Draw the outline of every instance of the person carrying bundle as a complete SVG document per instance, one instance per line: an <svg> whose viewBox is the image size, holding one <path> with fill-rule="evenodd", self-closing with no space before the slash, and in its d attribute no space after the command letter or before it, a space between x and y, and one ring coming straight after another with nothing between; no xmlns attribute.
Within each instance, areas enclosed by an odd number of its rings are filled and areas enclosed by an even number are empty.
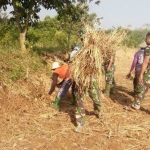
<svg viewBox="0 0 150 150"><path fill-rule="evenodd" d="M86 33L84 34L83 45L82 49L76 54L77 55L70 60L72 61L71 68L71 72L73 80L76 82L76 99L77 103L75 116L76 120L76 125L75 131L78 132L82 130L85 125L85 108L84 103L86 94L88 93L93 102L94 111L97 117L101 119L102 112L101 114L102 109L101 100L101 90L103 86L103 65L105 54L109 53L113 54L112 49L116 49L117 46L121 43L123 38L125 35L125 31L121 29L113 31L112 33L108 34L107 34L102 30L98 30L93 27L89 26L86 26ZM114 64L114 55L112 55L112 56L109 60L109 62L107 68L107 72L112 71L111 69ZM111 83L115 82L112 79ZM112 34L114 38L112 40Z"/></svg>

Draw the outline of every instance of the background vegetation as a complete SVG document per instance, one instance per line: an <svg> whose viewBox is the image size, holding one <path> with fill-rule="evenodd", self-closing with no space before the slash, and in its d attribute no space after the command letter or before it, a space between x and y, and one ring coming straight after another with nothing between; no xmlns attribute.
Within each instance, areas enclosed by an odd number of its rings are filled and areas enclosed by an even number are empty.
<svg viewBox="0 0 150 150"><path fill-rule="evenodd" d="M30 49L34 47L43 49L43 52L45 49L49 49L49 51L58 50L63 50L68 49L68 26L59 20L57 16L52 18L50 16L46 16L44 20L32 25L29 29L27 35L26 45L28 49ZM19 47L19 41L18 37L19 33L18 34L16 25L11 23L9 19L7 21L3 20L1 20L0 25L0 39L1 37L0 43L0 47L6 49L4 48L11 49L18 49ZM124 45L126 45L131 48L135 47L143 41L145 37L145 35L149 30L145 28L146 29L141 29L129 30L128 33L128 38L125 42L124 40ZM71 45L75 44L81 40L77 40L79 35L78 33L81 27L81 22L76 22L78 23L75 23L72 29L72 33L70 37L70 41ZM108 29L110 30L106 30L106 32L109 32L114 29Z"/></svg>
<svg viewBox="0 0 150 150"><path fill-rule="evenodd" d="M14 81L22 78L23 80L27 74L27 68L33 68L33 70L37 69L36 72L40 67L42 68L47 63L43 63L42 57L46 55L50 55L51 53L55 53L59 52L64 53L70 51L72 47L76 45L81 44L79 38L79 32L81 29L82 23L81 18L79 14L73 18L70 16L66 16L66 13L60 12L60 15L54 17L46 16L43 21L39 21L30 25L27 32L25 44L28 51L28 55L21 54L19 50L20 49L19 40L19 33L16 24L8 18L7 14L1 11L0 12L0 53L1 67L0 78L1 82L4 78L10 79ZM128 32L128 36L127 40L123 41L123 43L126 47L133 48L137 47L140 43L144 41L145 35L149 30L149 26L144 27L146 28L141 29L129 30ZM96 14L88 14L85 10L85 14L87 23L91 23L97 19ZM109 29L105 31L108 33L114 29ZM5 74L4 76L4 72L8 72ZM67 9L63 12L68 11ZM78 10L73 10L76 11Z"/></svg>

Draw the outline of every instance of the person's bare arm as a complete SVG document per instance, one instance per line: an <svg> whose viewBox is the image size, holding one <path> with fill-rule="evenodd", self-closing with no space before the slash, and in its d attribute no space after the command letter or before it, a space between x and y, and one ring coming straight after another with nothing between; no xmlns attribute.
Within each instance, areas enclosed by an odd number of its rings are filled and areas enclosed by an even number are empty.
<svg viewBox="0 0 150 150"><path fill-rule="evenodd" d="M54 92L55 88L57 85L58 74L57 73L53 73L52 80L53 80L51 86L50 90L48 94L50 95Z"/></svg>
<svg viewBox="0 0 150 150"><path fill-rule="evenodd" d="M109 63L108 67L107 68L107 72L109 72L114 60L114 56L112 55L110 60Z"/></svg>

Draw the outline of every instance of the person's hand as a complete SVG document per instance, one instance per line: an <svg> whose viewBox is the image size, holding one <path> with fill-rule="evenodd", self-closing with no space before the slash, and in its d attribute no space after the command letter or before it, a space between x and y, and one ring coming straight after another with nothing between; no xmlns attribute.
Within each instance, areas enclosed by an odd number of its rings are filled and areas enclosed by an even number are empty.
<svg viewBox="0 0 150 150"><path fill-rule="evenodd" d="M143 82L143 75L140 75L138 80L139 84L142 84Z"/></svg>
<svg viewBox="0 0 150 150"><path fill-rule="evenodd" d="M110 67L108 67L107 70L108 73L110 71Z"/></svg>
<svg viewBox="0 0 150 150"><path fill-rule="evenodd" d="M62 84L57 84L57 88L61 88Z"/></svg>
<svg viewBox="0 0 150 150"><path fill-rule="evenodd" d="M47 99L45 100L50 100L50 95L48 93L45 98Z"/></svg>
<svg viewBox="0 0 150 150"><path fill-rule="evenodd" d="M127 74L126 77L127 79L131 77L131 72Z"/></svg>

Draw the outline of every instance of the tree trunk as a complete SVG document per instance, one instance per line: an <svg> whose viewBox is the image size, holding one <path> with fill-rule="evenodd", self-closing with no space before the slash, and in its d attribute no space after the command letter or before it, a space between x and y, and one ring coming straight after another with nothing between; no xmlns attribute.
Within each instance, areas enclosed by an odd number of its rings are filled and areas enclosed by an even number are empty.
<svg viewBox="0 0 150 150"><path fill-rule="evenodd" d="M20 44L21 50L23 53L26 52L25 42L26 38L26 32L22 32L24 33L20 33Z"/></svg>

